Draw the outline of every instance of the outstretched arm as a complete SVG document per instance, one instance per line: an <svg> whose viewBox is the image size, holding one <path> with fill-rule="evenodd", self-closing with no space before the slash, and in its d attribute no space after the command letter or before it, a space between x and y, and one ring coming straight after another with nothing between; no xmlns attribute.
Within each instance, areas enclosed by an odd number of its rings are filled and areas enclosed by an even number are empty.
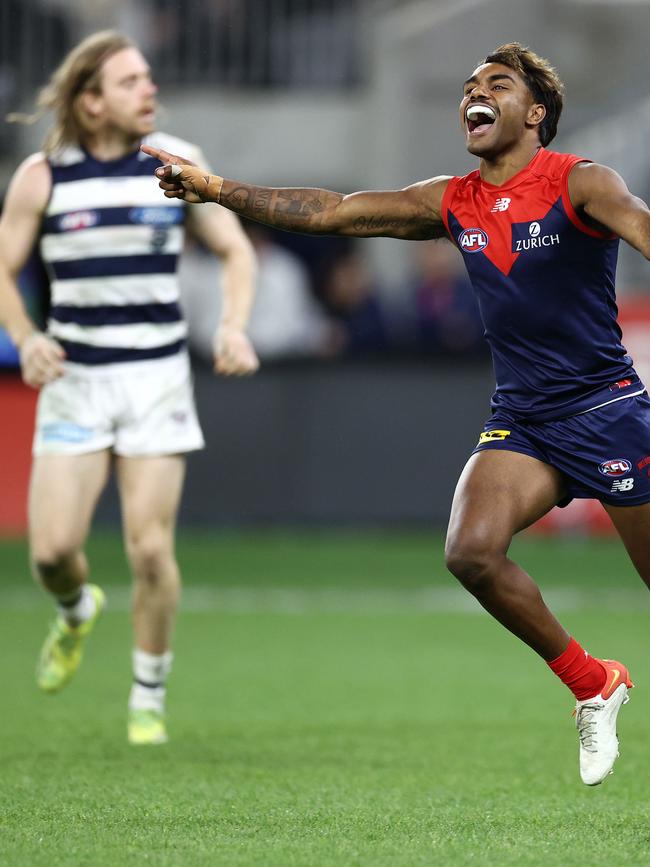
<svg viewBox="0 0 650 867"><path fill-rule="evenodd" d="M569 193L573 207L598 228L608 230L622 238L650 260L650 210L644 201L631 194L622 178L612 169L602 165L591 163L581 163L574 167L569 177Z"/></svg>
<svg viewBox="0 0 650 867"><path fill-rule="evenodd" d="M189 202L216 202L241 215L280 229L311 234L334 234L361 237L380 236L419 240L441 237L445 234L441 213L442 195L449 179L441 176L399 190L359 192L347 195L322 189L306 188L273 188L256 186L216 176L161 149L143 146L142 150L166 164L155 172L167 197L184 199Z"/></svg>

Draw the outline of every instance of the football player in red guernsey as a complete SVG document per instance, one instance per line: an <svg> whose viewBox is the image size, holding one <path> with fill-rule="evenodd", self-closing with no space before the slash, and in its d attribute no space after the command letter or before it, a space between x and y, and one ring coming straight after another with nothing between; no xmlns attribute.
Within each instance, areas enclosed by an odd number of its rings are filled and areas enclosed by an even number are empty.
<svg viewBox="0 0 650 867"><path fill-rule="evenodd" d="M650 400L622 344L613 289L619 237L650 259L650 212L613 170L580 157L546 150L555 135L562 107L562 83L548 62L517 43L502 46L483 60L464 83L459 116L468 150L480 159L479 168L465 177L438 176L397 191L369 191L345 195L320 189L259 187L213 175L167 152L144 146L144 151L167 164L156 172L165 195L193 202L216 202L242 215L285 230L310 233L424 239L448 236L459 247L476 291L498 382L492 402L492 414L460 478L453 503L446 547L447 567L500 623L531 647L575 695L582 781L590 786L604 781L619 754L615 720L633 682L624 664L591 656L569 635L547 607L535 582L507 556L513 535L573 497L597 498L608 512L643 580L650 585L650 477L639 466L650 453Z"/></svg>

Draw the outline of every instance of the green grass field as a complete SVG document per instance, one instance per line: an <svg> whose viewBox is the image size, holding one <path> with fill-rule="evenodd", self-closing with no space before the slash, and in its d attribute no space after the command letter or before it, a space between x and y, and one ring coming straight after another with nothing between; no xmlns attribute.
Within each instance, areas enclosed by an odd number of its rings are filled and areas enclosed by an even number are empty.
<svg viewBox="0 0 650 867"><path fill-rule="evenodd" d="M532 653L481 613L443 570L440 538L417 534L251 534L181 535L178 552L188 585L177 633L175 669L169 687L169 746L137 750L125 743L125 704L131 677L127 571L117 538L99 534L89 548L96 580L108 587L110 607L94 635L78 677L61 696L40 696L33 682L34 662L51 612L26 575L24 544L1 542L0 623L3 695L0 719L0 864L15 867L155 865L159 867L416 867L420 865L559 865L650 865L648 630L650 600L617 544L608 542L518 540L514 554L537 578L568 629L596 655L617 655L628 663L638 687L620 717L622 754L613 777L591 790L579 783L571 698Z"/></svg>

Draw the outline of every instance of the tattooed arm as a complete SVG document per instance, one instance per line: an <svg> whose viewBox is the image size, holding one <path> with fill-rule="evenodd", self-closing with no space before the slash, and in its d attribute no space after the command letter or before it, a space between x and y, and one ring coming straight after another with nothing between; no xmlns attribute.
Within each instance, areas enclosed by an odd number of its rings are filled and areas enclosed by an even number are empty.
<svg viewBox="0 0 650 867"><path fill-rule="evenodd" d="M181 198L189 202L216 202L241 215L280 229L311 234L332 234L365 237L383 236L418 240L439 237L445 234L441 213L442 196L449 178L438 177L412 185L401 190L357 192L349 195L314 188L273 188L256 186L215 176L163 150L143 145L143 151L167 164L155 172L166 197Z"/></svg>
<svg viewBox="0 0 650 867"><path fill-rule="evenodd" d="M254 186L224 179L218 201L226 207L242 215L281 229L312 234L346 235L360 237L384 236L397 238L422 239L437 237L445 233L440 214L440 202L444 188L437 193L436 186L441 187L443 182L438 178L396 191L368 191L345 195L321 189L305 188L271 188Z"/></svg>

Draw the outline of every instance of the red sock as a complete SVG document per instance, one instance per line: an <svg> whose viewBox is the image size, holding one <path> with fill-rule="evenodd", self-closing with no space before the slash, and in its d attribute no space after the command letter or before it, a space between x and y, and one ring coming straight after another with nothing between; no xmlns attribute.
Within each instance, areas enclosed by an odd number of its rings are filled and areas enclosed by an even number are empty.
<svg viewBox="0 0 650 867"><path fill-rule="evenodd" d="M604 667L595 659L588 654L572 637L567 648L558 658L547 663L551 669L573 693L578 701L589 699L599 694L606 682L606 673Z"/></svg>

